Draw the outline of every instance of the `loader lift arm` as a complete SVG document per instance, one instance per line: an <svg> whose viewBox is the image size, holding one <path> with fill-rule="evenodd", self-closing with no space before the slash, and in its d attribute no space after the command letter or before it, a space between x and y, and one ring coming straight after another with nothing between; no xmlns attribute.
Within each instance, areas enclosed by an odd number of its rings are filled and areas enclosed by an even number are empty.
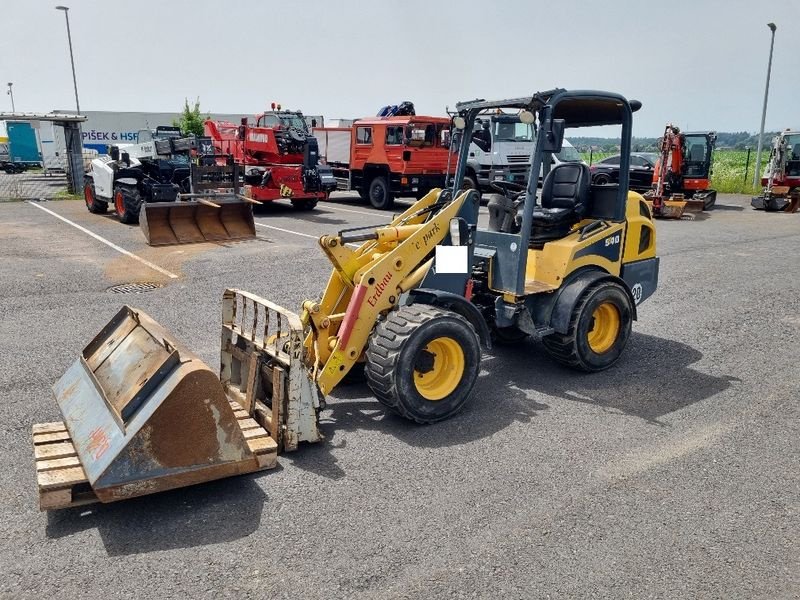
<svg viewBox="0 0 800 600"><path fill-rule="evenodd" d="M305 340L308 365L322 394L328 395L363 356L369 336L379 318L398 305L399 296L417 287L433 265L435 248L448 236L450 220L459 214L467 198L476 196L464 191L452 199L449 192L433 190L387 225L368 233L353 235L342 232L334 236L323 236L318 242L334 267L321 300L304 302L300 320L311 328ZM357 249L349 249L347 243L351 240L365 240Z"/></svg>

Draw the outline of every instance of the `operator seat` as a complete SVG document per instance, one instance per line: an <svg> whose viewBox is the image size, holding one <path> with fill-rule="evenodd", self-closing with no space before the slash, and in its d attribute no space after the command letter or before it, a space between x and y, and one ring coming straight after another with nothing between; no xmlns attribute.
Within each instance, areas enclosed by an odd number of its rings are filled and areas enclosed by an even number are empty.
<svg viewBox="0 0 800 600"><path fill-rule="evenodd" d="M537 245L563 237L567 234L573 225L582 219L586 211L589 193L590 172L588 166L581 162L559 163L551 169L544 181L541 196L541 207L535 207L533 214L531 238L531 245Z"/></svg>

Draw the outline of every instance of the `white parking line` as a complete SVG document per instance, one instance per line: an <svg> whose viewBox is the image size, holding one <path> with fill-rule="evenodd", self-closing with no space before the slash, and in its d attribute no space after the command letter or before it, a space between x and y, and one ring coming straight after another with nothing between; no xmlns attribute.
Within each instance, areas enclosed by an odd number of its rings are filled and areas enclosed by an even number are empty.
<svg viewBox="0 0 800 600"><path fill-rule="evenodd" d="M338 206L334 206L328 203L318 205L318 208L331 208L329 209L342 212L346 212L371 216L375 217L376 216L386 215L391 216L392 212L381 211L369 212L350 209L341 208Z"/></svg>
<svg viewBox="0 0 800 600"><path fill-rule="evenodd" d="M319 238L319 236L308 234L303 233L282 228L274 226L262 224L263 223L256 222L255 225L261 227L277 230L283 232L305 237L315 239L315 240Z"/></svg>
<svg viewBox="0 0 800 600"><path fill-rule="evenodd" d="M264 224L256 222L255 225L261 227L277 230L283 232L292 234L317 240L322 236L308 234L286 229L274 226ZM348 243L344 245L354 248L360 247L360 244L356 243Z"/></svg>
<svg viewBox="0 0 800 600"><path fill-rule="evenodd" d="M118 252L127 256L168 277L176 280L179 276L170 272L149 261L134 254L109 241L95 233L60 215L53 211L46 208L35 202L28 201L28 204L44 211L72 226L110 247Z"/></svg>

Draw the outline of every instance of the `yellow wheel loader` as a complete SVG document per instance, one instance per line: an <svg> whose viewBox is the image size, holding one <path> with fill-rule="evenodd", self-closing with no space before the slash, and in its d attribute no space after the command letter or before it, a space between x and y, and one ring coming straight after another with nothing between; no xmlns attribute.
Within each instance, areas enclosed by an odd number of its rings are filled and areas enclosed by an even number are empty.
<svg viewBox="0 0 800 600"><path fill-rule="evenodd" d="M513 342L528 336L540 339L554 361L586 372L611 367L623 353L639 303L654 293L657 283L656 233L649 206L639 194L628 192L628 167L633 113L641 104L610 92L552 90L527 97L496 102L474 101L459 104L452 124L461 131L457 167L451 190L433 190L385 226L349 229L321 237L318 243L334 268L320 298L303 302L299 315L241 290L227 290L223 297L221 365L218 376L144 313L126 306L86 349L54 388L64 421L33 426L41 506L44 510L98 500L106 502L274 466L276 453L322 439L317 420L326 398L349 373L362 369L377 400L395 412L418 423L433 423L452 416L467 403L480 369L481 352L495 341ZM545 173L540 194L533 174L525 188L497 180L489 202L489 227L478 227L478 193L462 190L474 123L481 111L515 111L536 133L530 174ZM551 168L551 155L561 150L565 127L620 125L622 165L619 186L591 186L588 168L582 163L563 163Z"/></svg>

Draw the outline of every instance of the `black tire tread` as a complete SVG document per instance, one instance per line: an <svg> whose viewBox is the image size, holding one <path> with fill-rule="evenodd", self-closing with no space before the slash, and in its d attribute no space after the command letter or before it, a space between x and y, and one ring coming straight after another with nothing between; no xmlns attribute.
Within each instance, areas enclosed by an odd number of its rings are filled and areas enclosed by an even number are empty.
<svg viewBox="0 0 800 600"><path fill-rule="evenodd" d="M91 186L93 202L91 207L87 206L90 213L95 214L106 214L108 210L108 203L103 201L98 200L96 193L95 187L93 181L85 184L84 188Z"/></svg>
<svg viewBox="0 0 800 600"><path fill-rule="evenodd" d="M368 188L368 200L373 208L380 210L390 210L394 204L394 197L391 192L389 185L389 178L383 175L378 175L373 177ZM385 189L387 195L384 203L379 206L374 203L372 197L372 185L378 180L382 180L384 189Z"/></svg>
<svg viewBox="0 0 800 600"><path fill-rule="evenodd" d="M139 220L139 213L142 203L141 197L137 189L121 186L114 189L114 198L116 195L117 191L121 191L123 195L123 199L125 206L125 210L123 215L118 215L120 222L127 224L138 224Z"/></svg>
<svg viewBox="0 0 800 600"><path fill-rule="evenodd" d="M596 371L588 367L581 358L576 349L576 341L578 322L585 306L591 297L594 290L607 284L607 282L602 280L587 287L572 313L566 335L555 332L542 338L542 342L549 355L558 362L566 366L588 372Z"/></svg>
<svg viewBox="0 0 800 600"><path fill-rule="evenodd" d="M397 400L398 392L392 373L395 369L398 357L405 341L419 326L426 322L439 317L453 317L464 321L474 332L474 328L466 319L455 313L424 304L415 304L391 311L384 320L377 325L370 336L366 352L366 367L365 371L368 385L379 402L406 419L419 423L428 422L412 416Z"/></svg>
<svg viewBox="0 0 800 600"><path fill-rule="evenodd" d="M303 199L291 200L292 205L294 209L304 211L310 211L314 209L317 205L317 199L313 198L309 199Z"/></svg>

